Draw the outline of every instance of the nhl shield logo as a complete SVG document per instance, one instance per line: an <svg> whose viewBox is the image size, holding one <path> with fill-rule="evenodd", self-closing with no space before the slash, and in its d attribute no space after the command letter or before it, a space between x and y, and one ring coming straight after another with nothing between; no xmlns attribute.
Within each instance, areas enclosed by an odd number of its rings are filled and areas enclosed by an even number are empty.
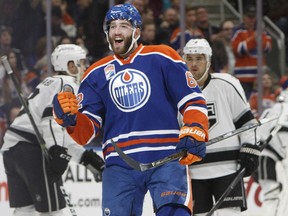
<svg viewBox="0 0 288 216"><path fill-rule="evenodd" d="M112 78L109 84L109 89L110 95L112 99L115 104L121 111L126 112L131 112L136 110L144 106L150 97L151 91L150 83L147 77L143 72L133 69L126 69L119 72L114 76Z"/></svg>

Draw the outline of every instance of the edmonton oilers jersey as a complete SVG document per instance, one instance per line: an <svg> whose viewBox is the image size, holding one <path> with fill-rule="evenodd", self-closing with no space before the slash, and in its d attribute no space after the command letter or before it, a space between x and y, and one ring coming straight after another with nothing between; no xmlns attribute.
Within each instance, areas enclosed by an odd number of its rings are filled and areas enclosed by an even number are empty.
<svg viewBox="0 0 288 216"><path fill-rule="evenodd" d="M180 113L184 116L183 122L194 122L206 128L208 123L206 103L202 93L179 54L169 47L164 45L154 46L144 46L140 45L127 59L123 59L117 56L109 56L93 64L86 72L83 78L79 89L78 96L80 103L80 107L79 111L86 115L93 124L93 129L89 128L92 124L88 124L82 125L76 137L89 141L96 135L100 127L104 127L103 144L103 152L107 166L114 164L126 167L127 166L114 150L114 148L111 144L111 139L129 156L142 163L147 163L167 156L175 152L175 147L179 140L179 125L176 114ZM188 116L187 111L194 114ZM77 123L81 124L81 120Z"/></svg>

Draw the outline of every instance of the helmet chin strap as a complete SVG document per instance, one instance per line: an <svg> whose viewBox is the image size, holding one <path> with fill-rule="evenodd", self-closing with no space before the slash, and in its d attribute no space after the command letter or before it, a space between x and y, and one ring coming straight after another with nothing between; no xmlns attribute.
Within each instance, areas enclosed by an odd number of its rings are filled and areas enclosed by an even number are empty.
<svg viewBox="0 0 288 216"><path fill-rule="evenodd" d="M132 40L129 48L126 53L120 55L125 55L130 52L134 45L137 41L139 39L140 35L136 38L134 38L136 30L136 28L133 28L132 36Z"/></svg>
<svg viewBox="0 0 288 216"><path fill-rule="evenodd" d="M205 72L203 74L200 78L196 80L197 82L198 83L202 81L207 74L209 70L211 63L208 61L207 60L206 68Z"/></svg>

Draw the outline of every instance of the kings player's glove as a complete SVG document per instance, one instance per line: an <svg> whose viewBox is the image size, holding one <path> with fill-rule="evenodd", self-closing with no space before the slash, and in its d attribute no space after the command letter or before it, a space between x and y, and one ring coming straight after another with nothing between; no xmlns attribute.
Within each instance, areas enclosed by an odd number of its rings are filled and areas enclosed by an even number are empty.
<svg viewBox="0 0 288 216"><path fill-rule="evenodd" d="M85 166L91 171L95 178L95 179L97 182L102 180L102 173L105 167L105 163L103 159L95 152L91 149L92 150L85 150L80 160L80 164L84 165Z"/></svg>
<svg viewBox="0 0 288 216"><path fill-rule="evenodd" d="M180 136L179 134L180 141L176 147L176 151L179 152L183 150L187 150L187 156L185 156L181 159L180 160L180 164L185 165L189 165L195 162L200 161L205 157L206 153L206 146L205 139L206 135L203 129L199 127L195 126L183 126L180 131Z"/></svg>
<svg viewBox="0 0 288 216"><path fill-rule="evenodd" d="M49 162L48 163L47 168L47 172L49 176L49 178L53 181L51 182L55 182L61 179L61 177L67 168L69 162L71 158L71 157L68 153L67 148L58 145L54 145L49 149L49 153L51 157Z"/></svg>
<svg viewBox="0 0 288 216"><path fill-rule="evenodd" d="M64 91L59 93L54 96L53 101L53 114L54 118L58 124L64 127L71 126L75 126L76 122L76 114L78 111L78 101L76 100L76 96L74 95L73 90L72 87L70 87L72 90L70 91Z"/></svg>
<svg viewBox="0 0 288 216"><path fill-rule="evenodd" d="M250 176L257 168L259 164L259 158L261 151L260 152L260 147L257 145L250 144L248 143L243 143L240 149L238 160L242 168L246 168L246 170L244 176L245 177Z"/></svg>

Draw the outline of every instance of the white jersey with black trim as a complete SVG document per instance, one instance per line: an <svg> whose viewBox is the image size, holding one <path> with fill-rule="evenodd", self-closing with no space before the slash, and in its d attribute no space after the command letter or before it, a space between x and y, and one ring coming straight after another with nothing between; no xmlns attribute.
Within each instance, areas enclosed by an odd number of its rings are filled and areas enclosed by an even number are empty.
<svg viewBox="0 0 288 216"><path fill-rule="evenodd" d="M27 102L29 110L34 120L37 127L45 142L47 149L56 144L68 148L68 152L72 157L73 160L77 162L79 161L85 149L77 144L68 134L64 128L57 124L53 117L52 112L52 102L55 94L61 91L64 84L68 84L72 86L75 92L77 93L79 87L75 82L75 78L70 76L62 75L58 75L47 78L37 86L35 90L28 98ZM34 129L28 116L22 106L20 113L15 119L6 132L4 136L4 143L0 151L7 151L21 141L29 142L35 144L39 145Z"/></svg>
<svg viewBox="0 0 288 216"><path fill-rule="evenodd" d="M272 108L264 110L264 111L260 117L260 119L274 117L278 115L280 117L274 121L269 122L269 124L265 124L260 127L260 139L263 143L267 139L271 132L276 126L276 125L280 125L282 126L278 132L273 137L266 148L262 151L261 155L270 157L274 160L277 161L286 158L287 153L288 127L288 101L283 101L285 102L277 102Z"/></svg>
<svg viewBox="0 0 288 216"><path fill-rule="evenodd" d="M212 139L226 133L234 130L248 124L255 123L256 121L252 113L239 80L229 74L219 73L211 73L208 78L202 90L207 102L208 115L209 119L209 139ZM202 161L194 163L190 168L191 175L193 179L210 179L235 173L237 169L237 160L241 144L246 143L255 144L255 132L252 130L240 134L213 144L207 147L206 156Z"/></svg>

